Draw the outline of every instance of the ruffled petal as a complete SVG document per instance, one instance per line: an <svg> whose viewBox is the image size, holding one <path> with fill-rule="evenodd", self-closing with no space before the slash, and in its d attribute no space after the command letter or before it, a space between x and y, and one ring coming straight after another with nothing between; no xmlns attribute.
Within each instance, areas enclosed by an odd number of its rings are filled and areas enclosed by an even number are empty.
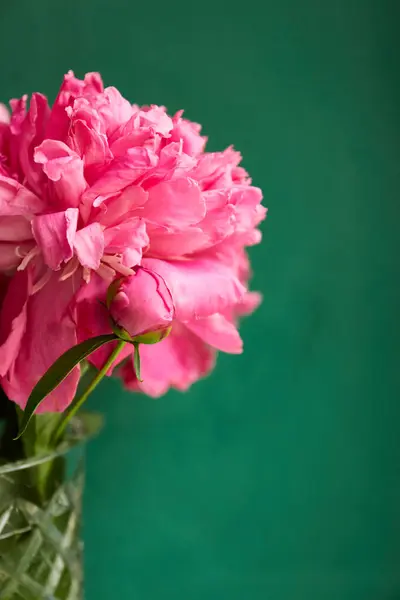
<svg viewBox="0 0 400 600"><path fill-rule="evenodd" d="M0 216L0 241L9 242L13 241L18 242L31 240L33 237L30 220L24 216Z"/></svg>
<svg viewBox="0 0 400 600"><path fill-rule="evenodd" d="M97 217L98 221L106 226L117 225L123 222L133 216L139 217L143 206L144 206L148 199L148 193L143 190L140 186L133 185L128 187L120 194L102 203L100 207L100 213Z"/></svg>
<svg viewBox="0 0 400 600"><path fill-rule="evenodd" d="M183 141L183 151L190 156L197 156L203 152L207 139L207 138L200 135L201 127L199 124L181 118L183 111L179 111L173 118L173 129L171 133L171 141Z"/></svg>
<svg viewBox="0 0 400 600"><path fill-rule="evenodd" d="M37 216L32 220L32 226L35 239L41 250L46 264L53 270L58 270L63 262L70 260L73 256L74 242L78 219L78 208L70 208L65 211Z"/></svg>
<svg viewBox="0 0 400 600"><path fill-rule="evenodd" d="M80 80L74 76L73 71L69 71L65 76L62 84L52 109L46 128L46 138L65 141L68 135L70 124L70 118L67 113L66 108L72 106L76 98L85 95L94 97L103 91L103 83L99 73L87 73L84 80Z"/></svg>
<svg viewBox="0 0 400 600"><path fill-rule="evenodd" d="M215 348L224 352L236 354L242 353L243 349L243 342L234 324L226 319L223 315L217 313L208 317L186 323L186 327L206 343Z"/></svg>
<svg viewBox="0 0 400 600"><path fill-rule="evenodd" d="M147 247L149 243L149 237L146 231L146 225L144 220L137 217L134 217L125 221L120 224L106 229L104 232L105 252L111 255L117 254L121 255L123 264L128 267L133 267L137 265L141 262L143 248Z"/></svg>
<svg viewBox="0 0 400 600"><path fill-rule="evenodd" d="M27 400L34 386L52 364L67 350L77 343L75 320L71 303L76 285L76 281L71 278L64 282L60 282L57 274L53 274L50 280L38 293L28 298L27 315L25 332L22 338L18 355L1 382L3 388L9 399L15 401L21 408L25 408ZM57 412L64 411L74 398L79 380L80 374L80 368L76 367L68 377L52 392L47 397L39 407L38 412Z"/></svg>
<svg viewBox="0 0 400 600"><path fill-rule="evenodd" d="M149 198L143 210L143 216L150 221L162 226L183 227L198 223L206 215L206 208L197 183L189 178L174 179L176 180L162 182L155 186L149 189Z"/></svg>
<svg viewBox="0 0 400 600"><path fill-rule="evenodd" d="M129 186L133 184L152 168L153 168L157 161L156 156L146 148L133 148L128 154L121 157L116 158L108 164L104 172L92 186L84 193L82 198L83 202L96 207L100 206L105 200L116 196Z"/></svg>
<svg viewBox="0 0 400 600"><path fill-rule="evenodd" d="M103 229L99 223L93 223L76 232L74 240L74 248L80 263L85 267L95 270L99 268L101 259L104 252L104 240Z"/></svg>
<svg viewBox="0 0 400 600"><path fill-rule="evenodd" d="M16 273L9 283L4 301L2 302L0 314L0 377L5 375L19 354L22 339L25 332L27 320L27 305L29 296L31 289L31 279L29 270Z"/></svg>
<svg viewBox="0 0 400 600"><path fill-rule="evenodd" d="M3 216L16 216L20 215L31 216L42 212L45 208L45 202L17 181L11 178L1 175L0 176L0 214Z"/></svg>
<svg viewBox="0 0 400 600"><path fill-rule="evenodd" d="M95 181L103 166L114 157L109 148L106 135L91 128L83 120L76 120L71 123L69 141L71 146L82 159L85 167L85 178L90 183Z"/></svg>
<svg viewBox="0 0 400 600"><path fill-rule="evenodd" d="M84 175L84 164L79 155L62 142L54 140L45 140L42 144L35 149L34 158L36 163L42 165L43 170L49 179L53 189L59 201L59 206L66 207L78 207L80 198L87 186Z"/></svg>
<svg viewBox="0 0 400 600"><path fill-rule="evenodd" d="M12 118L11 124L13 135L10 142L11 148L11 152L16 158L15 170L20 170L24 180L28 183L30 188L37 194L41 194L41 187L44 177L41 167L34 162L34 149L44 140L46 126L50 112L46 97L38 93L34 93L31 98L29 109L23 120L19 120L22 115L21 112L17 119ZM20 109L18 104L14 104L13 107L18 112Z"/></svg>
<svg viewBox="0 0 400 600"><path fill-rule="evenodd" d="M171 291L176 310L176 318L183 322L187 322L206 317L213 314L223 312L228 306L233 306L241 301L246 290L232 270L215 260L199 259L176 261L166 261L158 259L146 258L142 261L143 266L153 271L162 277Z"/></svg>

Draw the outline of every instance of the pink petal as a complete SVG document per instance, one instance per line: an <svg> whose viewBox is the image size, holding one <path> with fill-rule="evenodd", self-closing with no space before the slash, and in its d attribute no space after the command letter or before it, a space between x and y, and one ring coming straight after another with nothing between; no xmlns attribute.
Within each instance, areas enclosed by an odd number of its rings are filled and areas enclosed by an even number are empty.
<svg viewBox="0 0 400 600"><path fill-rule="evenodd" d="M101 279L98 275L94 273L89 283L81 288L76 297L77 327L78 342L100 335L112 333L108 311L102 303L105 303L108 284ZM88 357L89 362L98 368L103 366L115 347L114 343L104 346ZM123 351L119 355L112 368L107 374L110 375L115 367L132 353L133 347L127 344Z"/></svg>
<svg viewBox="0 0 400 600"><path fill-rule="evenodd" d="M97 98L86 98L82 96L74 100L72 107L71 105L65 109L67 113L71 118L71 127L73 127L75 122L79 121L85 124L90 129L92 129L99 133L105 134L105 130L103 126L102 120L96 108L97 102Z"/></svg>
<svg viewBox="0 0 400 600"><path fill-rule="evenodd" d="M0 272L7 273L11 272L17 268L21 263L23 259L29 252L32 248L32 242L0 242Z"/></svg>
<svg viewBox="0 0 400 600"><path fill-rule="evenodd" d="M118 225L105 229L104 234L105 250L108 255L121 254L123 258L122 262L125 266L132 267L140 263L142 255L142 249L146 247L149 243L149 238L146 231L146 225L144 220L137 217L133 217Z"/></svg>
<svg viewBox="0 0 400 600"><path fill-rule="evenodd" d="M17 139L13 140L18 148L18 158L21 169L25 179L33 191L40 194L43 177L42 169L34 162L34 149L43 141L47 122L50 112L46 97L41 94L35 93L31 98L29 110L21 126L21 132Z"/></svg>
<svg viewBox="0 0 400 600"><path fill-rule="evenodd" d="M148 223L147 228L150 238L149 252L153 256L166 259L172 257L177 258L185 256L206 248L210 245L210 237L199 227L192 226L183 231L172 228L160 227L154 224Z"/></svg>
<svg viewBox="0 0 400 600"><path fill-rule="evenodd" d="M215 189L223 187L231 187L233 182L231 177L232 169L236 167L242 159L240 153L235 151L231 147L222 152L206 153L200 155L196 166L189 175L199 182L203 190Z"/></svg>
<svg viewBox="0 0 400 600"><path fill-rule="evenodd" d="M63 142L52 140L45 140L42 144L35 149L34 158L36 163L43 165L43 171L50 180L57 197L60 201L60 205L64 207L78 207L80 198L87 185L83 174L84 164L81 158Z"/></svg>
<svg viewBox="0 0 400 600"><path fill-rule="evenodd" d="M186 323L186 327L209 345L224 352L238 354L243 351L243 344L240 336L235 326L222 315L218 313L205 318Z"/></svg>
<svg viewBox="0 0 400 600"><path fill-rule="evenodd" d="M181 118L182 111L173 118L174 126L171 135L171 141L178 141L183 140L183 151L190 156L197 156L203 152L207 138L200 136L201 126L197 124Z"/></svg>
<svg viewBox="0 0 400 600"><path fill-rule="evenodd" d="M37 243L41 249L45 262L52 270L58 270L63 262L70 260L73 255L74 242L79 212L77 208L70 208L65 211L44 215L34 217L32 224L33 233Z"/></svg>
<svg viewBox="0 0 400 600"><path fill-rule="evenodd" d="M260 305L262 301L262 295L257 292L247 292L244 297L242 301L236 308L235 312L237 316L248 315L252 314Z"/></svg>
<svg viewBox="0 0 400 600"><path fill-rule="evenodd" d="M104 85L100 73L96 72L89 72L85 74L83 85L83 92L86 94L101 94L104 90Z"/></svg>
<svg viewBox="0 0 400 600"><path fill-rule="evenodd" d="M116 137L115 141L112 142L111 149L112 154L116 157L121 157L125 155L132 149L136 147L144 146L147 141L152 139L150 130L138 129L140 130L133 131L127 134L121 133L121 137Z"/></svg>
<svg viewBox="0 0 400 600"><path fill-rule="evenodd" d="M59 92L52 109L46 130L46 138L65 141L68 134L70 123L70 119L66 111L66 108L73 105L75 99L80 96L87 95L92 96L103 92L103 86L101 76L97 73L88 73L85 77L84 81L77 79L71 70L65 76Z"/></svg>
<svg viewBox="0 0 400 600"><path fill-rule="evenodd" d="M132 362L128 361L121 371L121 376L127 389L140 390L151 397L157 397L167 392L170 386L182 391L186 390L195 382L206 375L213 367L215 362L215 352L195 335L179 324L174 324L172 332L167 338L156 344L146 346L142 344L140 348L141 358L141 374L143 382L138 382L134 373Z"/></svg>
<svg viewBox="0 0 400 600"><path fill-rule="evenodd" d="M184 145L182 140L179 142L170 142L160 150L159 157L159 162L157 166L157 176L160 172L161 176L159 181L171 179L175 179L179 177L186 177L187 175L197 163L197 159L184 152L183 148Z"/></svg>
<svg viewBox="0 0 400 600"><path fill-rule="evenodd" d="M101 259L104 252L104 238L102 226L98 223L93 223L76 232L74 243L74 248L78 258L82 266L95 270L99 268Z"/></svg>
<svg viewBox="0 0 400 600"><path fill-rule="evenodd" d="M8 397L17 403L21 408L25 407L27 400L34 386L59 356L77 343L77 339L71 303L77 281L71 278L64 282L58 281L58 274L54 274L49 282L36 294L28 299L28 317L18 356L1 383ZM37 412L59 412L64 410L74 398L79 380L80 370L78 366L43 402Z"/></svg>
<svg viewBox="0 0 400 600"><path fill-rule="evenodd" d="M26 241L33 238L30 220L23 216L0 216L0 241Z"/></svg>
<svg viewBox="0 0 400 600"><path fill-rule="evenodd" d="M30 274L28 270L21 272L17 272L11 280L7 290L6 296L1 306L0 317L0 376L4 376L19 354L22 338L25 332L27 317L27 303L31 287Z"/></svg>
<svg viewBox="0 0 400 600"><path fill-rule="evenodd" d="M10 114L6 106L2 103L0 103L0 123L9 124L10 122Z"/></svg>
<svg viewBox="0 0 400 600"><path fill-rule="evenodd" d="M85 167L85 174L91 174L93 178L105 163L114 157L109 149L106 135L98 132L91 128L83 120L77 120L73 122L70 132L70 141L71 145L78 154L83 159ZM91 171L88 167L92 167Z"/></svg>
<svg viewBox="0 0 400 600"><path fill-rule="evenodd" d="M105 225L116 225L128 218L130 214L138 214L136 209L141 209L147 201L148 197L148 193L144 191L141 187L134 185L128 187L121 193L118 196L106 201L101 204L101 213L98 217L98 220Z"/></svg>
<svg viewBox="0 0 400 600"><path fill-rule="evenodd" d="M157 158L146 148L136 148L127 155L114 159L107 167L104 173L83 195L83 201L96 206L100 206L103 201L122 192L126 188L132 184L156 164Z"/></svg>
<svg viewBox="0 0 400 600"><path fill-rule="evenodd" d="M20 99L14 99L10 100L11 111L10 126L11 133L16 136L20 134L22 130L22 125L24 121L26 114L26 109L28 97L25 93Z"/></svg>
<svg viewBox="0 0 400 600"><path fill-rule="evenodd" d="M10 282L11 282L11 278L6 275L2 274L0 274L0 309L1 311L1 306L6 296L8 287ZM0 319L1 317L1 312L0 314Z"/></svg>
<svg viewBox="0 0 400 600"><path fill-rule="evenodd" d="M176 310L176 318L182 322L186 322L205 317L215 313L223 312L227 307L233 306L241 301L245 292L245 288L236 277L233 271L226 266L215 260L199 259L193 259L189 261L167 261L145 257L142 262L143 266L153 271L162 277L171 291Z"/></svg>
<svg viewBox="0 0 400 600"><path fill-rule="evenodd" d="M126 123L131 117L134 111L133 107L129 101L125 99L115 87L109 86L104 91L104 98L106 102L97 110L102 117L107 128L107 133L109 137L113 132L119 125Z"/></svg>
<svg viewBox="0 0 400 600"><path fill-rule="evenodd" d="M240 232L246 232L250 231L260 223L266 217L266 208L260 205L263 196L261 191L259 188L248 186L236 186L229 191L229 201L235 209L236 219L236 230Z"/></svg>
<svg viewBox="0 0 400 600"><path fill-rule="evenodd" d="M203 192L203 198L206 204L207 209L207 213L205 217L199 225L208 235L209 241L209 246L217 244L234 233L236 226L236 214L235 209L229 202L229 190L211 190L213 191Z"/></svg>
<svg viewBox="0 0 400 600"><path fill-rule="evenodd" d="M163 279L158 274L143 268L138 268L137 273L123 281L119 291L111 305L111 312L113 319L133 337L144 333L162 330L170 326L174 317L174 307L170 292Z"/></svg>
<svg viewBox="0 0 400 600"><path fill-rule="evenodd" d="M262 194L258 188L243 185L220 190L209 190L203 193L203 197L206 203L207 213L204 219L199 225L209 237L209 247L218 243L226 238L230 238L230 242L239 245L252 245L259 242L261 234L255 227L265 218L266 210L261 204ZM204 245L203 249L208 248Z"/></svg>
<svg viewBox="0 0 400 600"><path fill-rule="evenodd" d="M206 216L199 225L208 238L208 243L204 245L201 249L204 250L217 244L234 233L235 232L236 218L234 208L228 204L213 211L208 212Z"/></svg>
<svg viewBox="0 0 400 600"><path fill-rule="evenodd" d="M197 223L205 216L206 212L205 203L201 195L200 190L196 182L189 178L174 179L176 180L162 182L155 186L149 189L149 198L143 210L143 216L147 219L162 226L181 227Z"/></svg>
<svg viewBox="0 0 400 600"><path fill-rule="evenodd" d="M173 126L172 119L168 116L164 107L153 105L148 108L142 107L139 113L140 123L141 127L148 127L155 133L157 133L168 138Z"/></svg>
<svg viewBox="0 0 400 600"><path fill-rule="evenodd" d="M0 175L0 214L4 216L7 215L13 216L22 215L31 216L43 211L45 207L45 203L29 190L13 179Z"/></svg>

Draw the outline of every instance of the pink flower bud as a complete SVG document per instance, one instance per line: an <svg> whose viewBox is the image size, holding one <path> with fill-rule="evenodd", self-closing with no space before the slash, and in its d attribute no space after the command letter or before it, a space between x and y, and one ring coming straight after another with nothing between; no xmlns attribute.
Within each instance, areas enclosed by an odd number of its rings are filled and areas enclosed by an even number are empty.
<svg viewBox="0 0 400 600"><path fill-rule="evenodd" d="M135 274L123 280L110 303L110 313L117 326L122 327L136 341L143 343L155 343L164 339L169 332L174 318L175 310L171 294L163 278L153 271L140 267Z"/></svg>

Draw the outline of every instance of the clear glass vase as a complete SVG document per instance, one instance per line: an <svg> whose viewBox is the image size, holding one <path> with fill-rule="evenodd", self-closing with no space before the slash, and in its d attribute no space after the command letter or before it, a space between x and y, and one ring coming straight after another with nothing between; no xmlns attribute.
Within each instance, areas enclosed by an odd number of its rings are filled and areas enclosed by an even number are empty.
<svg viewBox="0 0 400 600"><path fill-rule="evenodd" d="M82 544L80 534L84 473L85 443L90 435L82 429L82 423L79 419L75 421L75 434L53 454L29 459L22 461L0 465L0 600L83 600Z"/></svg>

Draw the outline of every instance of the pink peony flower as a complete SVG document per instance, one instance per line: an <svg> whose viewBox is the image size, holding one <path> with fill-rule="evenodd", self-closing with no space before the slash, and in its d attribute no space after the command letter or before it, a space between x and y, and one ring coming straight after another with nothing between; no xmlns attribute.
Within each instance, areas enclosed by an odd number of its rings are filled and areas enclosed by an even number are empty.
<svg viewBox="0 0 400 600"><path fill-rule="evenodd" d="M141 107L128 103L113 86L105 89L99 74L89 73L82 82L69 71L51 110L44 95L33 94L28 108L27 97L11 101L11 118L0 104L0 275L11 277L0 312L0 382L9 397L23 407L33 387L48 367L69 347L89 337L110 331L110 320L99 300L104 300L108 286L118 278L122 283L110 309L114 320L132 335L172 328L170 336L157 344L142 347L143 383L136 381L129 356L133 348L127 347L119 360L128 359L120 372L126 385L155 396L165 392L171 385L183 390L209 371L214 363L215 349L235 353L242 352L242 343L236 327L237 317L254 309L260 299L247 291L249 271L244 247L260 242L257 226L266 214L260 189L252 187L246 172L239 165L242 156L231 148L212 154L204 151L206 139L200 135L200 126L183 118L181 111L171 118L162 106ZM41 410L64 410L74 397L79 376L79 367L41 404ZM98 367L112 350L103 347L91 357Z"/></svg>

